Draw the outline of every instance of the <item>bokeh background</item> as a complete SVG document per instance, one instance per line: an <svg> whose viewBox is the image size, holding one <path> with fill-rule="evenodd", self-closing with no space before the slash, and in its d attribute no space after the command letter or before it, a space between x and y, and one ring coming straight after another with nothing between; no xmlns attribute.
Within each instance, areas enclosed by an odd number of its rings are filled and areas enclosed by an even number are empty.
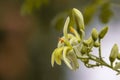
<svg viewBox="0 0 120 80"><path fill-rule="evenodd" d="M55 65L54 69L51 66L51 56L52 52L56 46L57 44L58 39L62 34L62 29L64 24L65 18L69 15L70 11L72 8L76 8L80 10L83 14L85 22L86 28L86 38L89 36L91 31L93 27L97 28L99 31L103 26L108 25L109 27L109 31L108 33L102 42L102 49L103 57L105 57L105 60L108 61L108 57L111 49L114 43L117 43L120 48L120 35L119 37L120 31L120 26L119 28L120 22L120 1L118 0L0 0L0 80L101 80L105 79L112 80L120 80L120 75L116 76L116 72L104 67L100 68L102 67L91 69L87 69L80 61L80 66L79 70L75 71L72 71L67 68L65 64L61 66ZM96 54L97 50L95 50Z"/></svg>

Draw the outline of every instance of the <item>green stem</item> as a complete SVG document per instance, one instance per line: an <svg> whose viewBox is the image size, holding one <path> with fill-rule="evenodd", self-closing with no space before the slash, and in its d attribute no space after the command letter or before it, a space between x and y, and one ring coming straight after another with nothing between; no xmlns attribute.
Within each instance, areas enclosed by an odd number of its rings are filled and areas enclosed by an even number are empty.
<svg viewBox="0 0 120 80"><path fill-rule="evenodd" d="M101 51L101 46L100 44L99 51L99 56L100 60L102 60ZM101 39L99 39L99 43L101 44Z"/></svg>
<svg viewBox="0 0 120 80"><path fill-rule="evenodd" d="M89 58L87 59L94 61L98 63L102 66L105 66L117 72L118 72L119 75L120 71L120 70L114 69L111 65L107 64L104 60L99 58L100 57L94 56L96 55L89 54ZM78 57L77 58L81 60L81 59L85 59L87 58ZM97 65L96 67L98 67ZM95 66L94 65L94 67L95 67Z"/></svg>
<svg viewBox="0 0 120 80"><path fill-rule="evenodd" d="M102 65L107 67L119 73L120 73L120 71L116 69L114 69L111 65L107 64L104 60L100 60L97 56L90 55L92 56L96 58L97 59L95 59L91 57L90 56L90 60L92 60L101 64Z"/></svg>

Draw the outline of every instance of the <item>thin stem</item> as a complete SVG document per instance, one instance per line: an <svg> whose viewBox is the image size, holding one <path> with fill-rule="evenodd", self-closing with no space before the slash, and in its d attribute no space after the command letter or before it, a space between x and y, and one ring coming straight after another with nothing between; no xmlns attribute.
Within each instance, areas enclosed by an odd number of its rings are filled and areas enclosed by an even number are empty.
<svg viewBox="0 0 120 80"><path fill-rule="evenodd" d="M111 62L111 67L113 67L113 62Z"/></svg>
<svg viewBox="0 0 120 80"><path fill-rule="evenodd" d="M111 65L107 64L104 60L100 60L98 57L94 56L96 59L95 59L91 57L90 60L92 60L101 64L102 65L107 67L119 73L120 71L116 69L114 69Z"/></svg>
<svg viewBox="0 0 120 80"><path fill-rule="evenodd" d="M100 60L102 60L101 51L101 46L100 44L99 51L99 56ZM101 39L99 39L99 43L101 44Z"/></svg>
<svg viewBox="0 0 120 80"><path fill-rule="evenodd" d="M103 66L105 66L117 72L118 72L119 75L120 71L116 69L115 69L110 65L106 63L103 59L101 61L99 57L95 56L96 55L89 54L90 58L89 56L89 59L98 63L102 65ZM82 59L84 58L78 57L76 58L81 59ZM98 67L97 65L96 67ZM95 66L94 65L94 67L95 67Z"/></svg>

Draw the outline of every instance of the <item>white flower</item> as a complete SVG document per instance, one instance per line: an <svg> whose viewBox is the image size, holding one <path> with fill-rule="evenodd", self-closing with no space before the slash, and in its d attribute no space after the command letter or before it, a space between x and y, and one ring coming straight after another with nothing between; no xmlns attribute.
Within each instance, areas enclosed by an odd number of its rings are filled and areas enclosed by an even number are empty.
<svg viewBox="0 0 120 80"><path fill-rule="evenodd" d="M61 65L62 54L63 48L63 47L59 48L56 48L53 52L51 58L51 62L52 68L54 66L54 62L55 62L59 65Z"/></svg>
<svg viewBox="0 0 120 80"><path fill-rule="evenodd" d="M69 49L69 47L65 47L63 51L63 59L67 66L72 70L77 70L75 69L79 68L79 66L76 55L75 55L74 51Z"/></svg>
<svg viewBox="0 0 120 80"><path fill-rule="evenodd" d="M57 48L53 51L51 59L51 63L52 67L54 66L54 62L55 62L59 65L61 65L61 61L63 60L68 67L72 70L76 70L79 66L76 55L75 54L73 50L74 49L70 49L72 48L70 47L64 46L66 47Z"/></svg>

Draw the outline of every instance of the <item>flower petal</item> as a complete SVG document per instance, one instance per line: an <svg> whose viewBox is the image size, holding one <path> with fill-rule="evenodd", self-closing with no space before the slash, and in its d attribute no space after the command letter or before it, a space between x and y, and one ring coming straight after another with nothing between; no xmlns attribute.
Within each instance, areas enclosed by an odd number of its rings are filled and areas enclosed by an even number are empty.
<svg viewBox="0 0 120 80"><path fill-rule="evenodd" d="M73 69L68 58L67 59L67 55L68 51L72 48L66 47L64 47L63 54L63 59L66 65L72 70Z"/></svg>
<svg viewBox="0 0 120 80"><path fill-rule="evenodd" d="M69 25L70 19L68 16L64 25L63 33L66 39L68 39L68 37L67 30Z"/></svg>
<svg viewBox="0 0 120 80"><path fill-rule="evenodd" d="M59 65L61 65L62 55L63 47L59 48L57 48L55 55L54 53L55 62Z"/></svg>
<svg viewBox="0 0 120 80"><path fill-rule="evenodd" d="M54 66L55 56L56 50L57 49L55 49L52 54L51 59L51 64L53 68Z"/></svg>
<svg viewBox="0 0 120 80"><path fill-rule="evenodd" d="M74 51L72 50L70 51L69 52L67 58L69 59L73 68L73 70L75 70L79 68L79 64L77 60L77 58Z"/></svg>

